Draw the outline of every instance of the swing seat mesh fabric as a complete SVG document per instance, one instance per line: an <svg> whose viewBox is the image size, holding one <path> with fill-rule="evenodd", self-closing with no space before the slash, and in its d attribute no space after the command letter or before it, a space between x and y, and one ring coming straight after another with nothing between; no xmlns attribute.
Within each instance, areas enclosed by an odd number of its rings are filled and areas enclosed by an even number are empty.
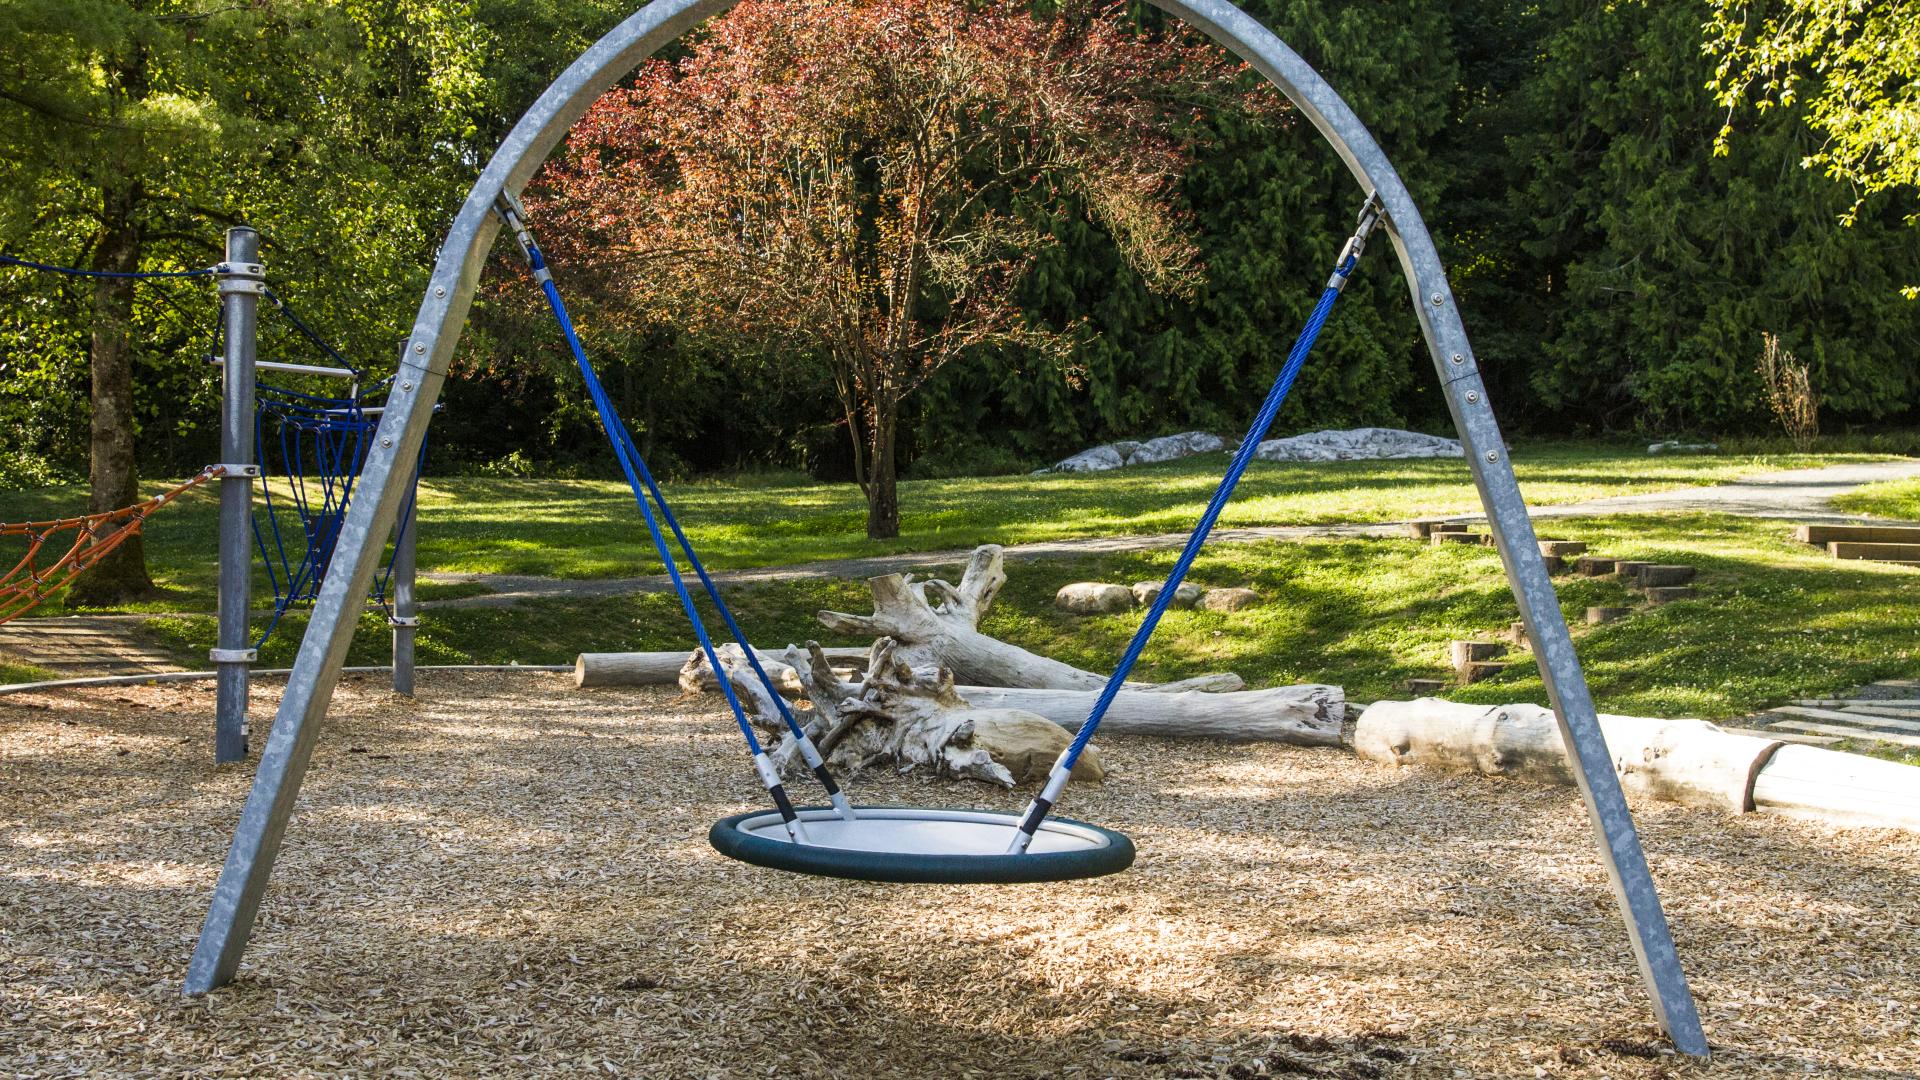
<svg viewBox="0 0 1920 1080"><path fill-rule="evenodd" d="M799 810L804 843L793 843L777 810L760 810L731 816L713 824L708 841L721 854L747 863L790 872L879 882L949 884L1047 882L1104 876L1126 870L1136 857L1133 843L1119 832L1057 816L1044 821L1025 854L1005 853L1021 822L1021 814L994 811L897 807L857 807L854 820L845 820L829 806Z"/></svg>

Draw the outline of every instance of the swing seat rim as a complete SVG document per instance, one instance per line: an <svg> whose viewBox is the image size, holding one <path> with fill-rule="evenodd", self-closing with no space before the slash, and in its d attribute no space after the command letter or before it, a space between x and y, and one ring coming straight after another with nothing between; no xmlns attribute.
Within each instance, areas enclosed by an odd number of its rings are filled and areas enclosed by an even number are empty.
<svg viewBox="0 0 1920 1080"><path fill-rule="evenodd" d="M865 821L877 832L899 822L957 826L998 840L993 854L973 854L907 849L882 850L790 841L777 810L763 809L736 814L717 821L709 831L709 843L720 855L753 865L800 874L875 882L910 884L1008 884L1054 882L1104 876L1127 870L1137 856L1133 841L1117 831L1069 818L1051 816L1042 823L1033 848L1017 856L1003 851L1022 819L1021 813L967 808L934 808L885 805L855 806L854 829ZM830 806L811 806L796 811L803 827L815 822L822 833L842 824L839 814Z"/></svg>

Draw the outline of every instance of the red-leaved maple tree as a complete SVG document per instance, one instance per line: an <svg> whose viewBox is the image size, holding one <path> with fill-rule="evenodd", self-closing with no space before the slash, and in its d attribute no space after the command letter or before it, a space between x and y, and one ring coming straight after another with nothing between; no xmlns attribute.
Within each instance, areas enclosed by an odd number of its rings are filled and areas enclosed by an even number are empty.
<svg viewBox="0 0 1920 1080"><path fill-rule="evenodd" d="M616 300L644 319L829 359L874 539L899 534L895 440L902 401L945 363L981 347L1017 344L1060 356L1073 344L1075 329L1035 326L1016 305L1015 289L1050 236L1031 209L1072 194L1113 237L1122 253L1153 288L1175 292L1193 289L1202 275L1194 245L1185 238L1175 188L1189 157L1182 133L1196 108L1273 108L1272 100L1253 97L1238 65L1193 39L1141 34L1115 8L1038 18L1023 9L941 0L749 0L708 26L681 60L652 62L590 109L535 187L533 205L558 261L586 283L603 309Z"/></svg>

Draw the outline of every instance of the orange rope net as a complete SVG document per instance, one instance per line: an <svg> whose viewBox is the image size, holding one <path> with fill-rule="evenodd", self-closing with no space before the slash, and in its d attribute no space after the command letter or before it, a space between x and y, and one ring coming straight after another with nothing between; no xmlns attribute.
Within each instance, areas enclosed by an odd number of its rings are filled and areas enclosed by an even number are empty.
<svg viewBox="0 0 1920 1080"><path fill-rule="evenodd" d="M225 473L222 468L214 465L172 489L143 502L109 512L41 522L0 523L0 538L25 537L28 543L24 556L0 578L0 625L22 615L68 585L81 572L140 531L149 515L184 493ZM58 560L42 568L37 562L49 539L69 531L76 533L72 544Z"/></svg>

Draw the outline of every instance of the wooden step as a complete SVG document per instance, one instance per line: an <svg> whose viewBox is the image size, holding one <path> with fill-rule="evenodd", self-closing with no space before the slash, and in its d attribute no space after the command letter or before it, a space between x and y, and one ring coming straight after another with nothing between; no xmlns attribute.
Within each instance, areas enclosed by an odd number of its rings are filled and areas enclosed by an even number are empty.
<svg viewBox="0 0 1920 1080"><path fill-rule="evenodd" d="M1811 708L1799 706L1783 706L1769 711L1766 715L1777 715L1818 720L1823 722L1855 725L1868 728L1885 728L1890 730L1920 734L1920 721L1876 715Z"/></svg>
<svg viewBox="0 0 1920 1080"><path fill-rule="evenodd" d="M1728 734L1756 737L1783 742L1817 746L1828 746L1840 742L1840 737L1810 734L1791 731L1782 731L1775 728L1754 728L1732 727L1722 725L1721 730Z"/></svg>
<svg viewBox="0 0 1920 1080"><path fill-rule="evenodd" d="M1832 541L1827 546L1830 554L1834 559L1902 562L1920 562L1920 543L1860 542Z"/></svg>
<svg viewBox="0 0 1920 1080"><path fill-rule="evenodd" d="M1494 676L1505 670L1508 665L1502 662L1470 662L1464 666L1461 675L1463 682L1469 684L1475 683Z"/></svg>
<svg viewBox="0 0 1920 1080"><path fill-rule="evenodd" d="M1508 652L1508 644L1499 641L1467 640L1450 641L1449 652L1449 660L1452 667L1464 675L1472 664L1480 662L1497 660Z"/></svg>
<svg viewBox="0 0 1920 1080"><path fill-rule="evenodd" d="M1920 747L1920 736L1888 733L1810 721L1783 721L1771 727L1823 735L1829 735L1861 741L1875 741L1910 747Z"/></svg>
<svg viewBox="0 0 1920 1080"><path fill-rule="evenodd" d="M1686 565L1667 565L1652 564L1641 567L1634 580L1640 586L1646 588L1682 586L1691 583L1697 575L1696 568Z"/></svg>
<svg viewBox="0 0 1920 1080"><path fill-rule="evenodd" d="M1842 708L1855 706L1866 707L1882 707L1906 711L1920 711L1920 698L1823 698L1819 699L1795 699L1788 704L1817 708Z"/></svg>
<svg viewBox="0 0 1920 1080"><path fill-rule="evenodd" d="M1920 544L1920 525L1820 525L1805 524L1795 527L1795 538L1801 542L1819 545L1826 545L1836 541L1845 542Z"/></svg>

